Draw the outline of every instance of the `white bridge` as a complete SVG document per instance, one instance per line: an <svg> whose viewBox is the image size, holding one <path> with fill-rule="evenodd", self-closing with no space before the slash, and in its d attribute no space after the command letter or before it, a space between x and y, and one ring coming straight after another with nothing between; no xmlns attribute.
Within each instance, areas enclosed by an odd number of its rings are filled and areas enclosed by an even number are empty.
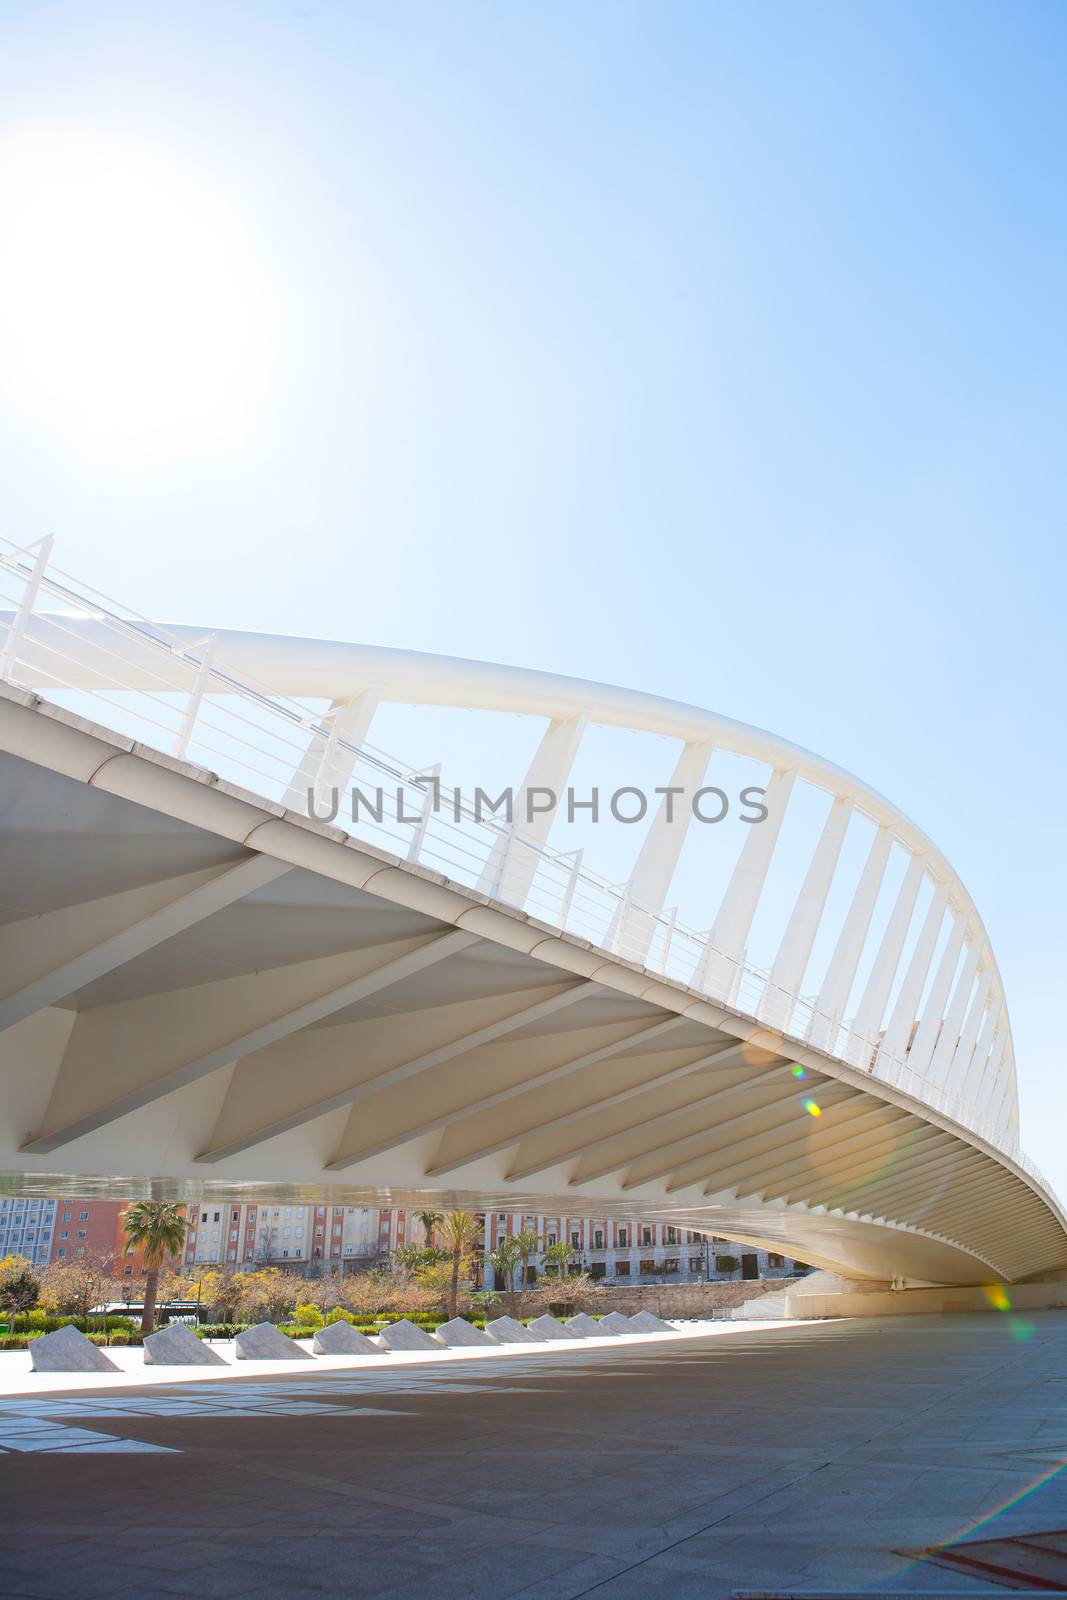
<svg viewBox="0 0 1067 1600"><path fill-rule="evenodd" d="M439 1203L541 1213L650 1216L770 1247L852 1275L948 1284L1021 1279L1067 1265L1067 1233L1060 1203L1019 1147L1016 1070L1001 978L979 912L943 854L889 802L848 773L781 739L689 705L537 672L356 645L157 625L56 570L45 542L23 549L0 545L0 775L3 838L0 938L0 1171L9 1187L195 1197L234 1190L379 1203ZM512 820L451 777L454 751L441 747L417 768L375 746L381 721L400 706L470 710L467 741L488 752L503 750L502 715L532 735L513 785ZM588 740L629 739L625 782L604 782L601 805L648 816L602 831L605 853L635 838L623 873L597 874L598 829L587 825L571 850L544 795L589 797L579 777ZM765 819L706 825L744 789L764 791Z"/></svg>

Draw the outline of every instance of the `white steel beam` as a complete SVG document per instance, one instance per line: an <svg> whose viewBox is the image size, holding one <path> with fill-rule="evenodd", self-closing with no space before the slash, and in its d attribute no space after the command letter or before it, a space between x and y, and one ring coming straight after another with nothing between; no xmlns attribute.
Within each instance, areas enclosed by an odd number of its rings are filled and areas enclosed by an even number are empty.
<svg viewBox="0 0 1067 1600"><path fill-rule="evenodd" d="M933 957L948 900L948 883L941 883L935 887L880 1048L876 1069L891 1072L893 1068L900 1069L903 1065L922 995Z"/></svg>
<svg viewBox="0 0 1067 1600"><path fill-rule="evenodd" d="M676 1068L657 1078L598 1099L593 1106L555 1118L530 1131L524 1138L533 1141L552 1129L586 1118L595 1123L603 1111L697 1072L725 1071L743 1064L746 1045L724 1046L688 1065ZM587 1137L564 1148L555 1147L535 1160L518 1153L519 1164L506 1173L506 1182L517 1182L630 1135L636 1130L655 1126L704 1103L705 1096L688 1105L659 1113L592 1138Z"/></svg>
<svg viewBox="0 0 1067 1600"><path fill-rule="evenodd" d="M966 931L966 919L961 915L954 919L907 1058L907 1068L921 1078L925 1078L941 1030L950 989L959 963L959 958Z"/></svg>
<svg viewBox="0 0 1067 1600"><path fill-rule="evenodd" d="M61 1000L290 871L290 864L257 854L190 887L162 905L50 966L47 958L64 942L65 924L76 920L72 913L82 908L67 908L11 925L0 934L0 949L5 940L42 947L32 976L24 972L16 988L0 998L0 1031ZM97 913L103 921L109 908L96 902ZM170 881L178 889L182 878Z"/></svg>
<svg viewBox="0 0 1067 1600"><path fill-rule="evenodd" d="M285 791L282 804L302 816L309 816L309 790L313 796L317 808L326 806L333 786L342 791L351 781L357 759L354 748L365 742L380 700L378 689L366 689L351 700L334 700L326 714L331 722L328 736L315 731L311 736L307 748ZM344 810L344 796L339 795L340 809Z"/></svg>
<svg viewBox="0 0 1067 1600"><path fill-rule="evenodd" d="M775 769L768 783L764 801L767 811L766 819L752 824L715 917L704 953L692 980L692 986L720 1000L727 1000L733 991L748 936L764 886L795 779L795 769Z"/></svg>
<svg viewBox="0 0 1067 1600"><path fill-rule="evenodd" d="M288 1035L301 1030L408 977L458 953L477 942L477 936L460 930L431 938L415 950L347 982L220 1044L211 1050L135 1086L122 1095L82 1115L30 1138L20 1148L26 1154L48 1153L221 1068Z"/></svg>
<svg viewBox="0 0 1067 1600"><path fill-rule="evenodd" d="M605 943L606 947L639 964L645 963L657 918L663 910L693 815L691 799L703 782L714 746L708 740L683 746L670 782L644 839L627 886L627 892L612 917Z"/></svg>
<svg viewBox="0 0 1067 1600"><path fill-rule="evenodd" d="M404 1083L430 1069L546 1018L588 997L597 987L594 983L582 981L561 992L531 1004L526 1002L517 1010L504 1017L369 1078L347 1086L325 1097L318 1098L290 1113L261 1123L239 1135L217 1142L196 1157L199 1162L217 1162L342 1107L352 1106L387 1088ZM331 1163L327 1167L352 1164L347 1162ZM394 1141L388 1141L383 1148L391 1148ZM404 1143L413 1134L395 1142ZM353 1126L351 1117L346 1135Z"/></svg>
<svg viewBox="0 0 1067 1600"><path fill-rule="evenodd" d="M971 998L982 952L981 942L975 937L963 963L961 975L955 985L931 1059L928 1074L934 1083L948 1087L948 1069L959 1045L965 1011Z"/></svg>
<svg viewBox="0 0 1067 1600"><path fill-rule="evenodd" d="M538 853L546 844L556 810L546 802L550 794L558 802L563 795L587 722L585 713L565 719L554 719L549 723L514 801L513 820L509 831L494 843L476 886L478 892L523 908L532 886L538 862Z"/></svg>
<svg viewBox="0 0 1067 1600"><path fill-rule="evenodd" d="M437 1177L520 1144L523 1133L512 1128L507 1133L437 1163L427 1170L427 1175ZM736 1085L710 1093L689 1104L658 1117L646 1118L634 1126L643 1133L666 1121L686 1117L696 1110L731 1098L734 1093L762 1082L773 1074L764 1073L751 1080L748 1085ZM591 1107L585 1106L581 1111L540 1123L534 1131L539 1133L551 1127L589 1114ZM636 1090L627 1092L643 1092L658 1086L658 1080L646 1080ZM614 1104L614 1097L608 1096L599 1101L600 1106ZM775 1077L780 1074L780 1064L774 1071Z"/></svg>
<svg viewBox="0 0 1067 1600"><path fill-rule="evenodd" d="M816 1047L829 1049L833 1054L836 1034L849 998L870 926L888 859L893 837L892 827L884 826L877 829L866 861L827 970L809 1026L808 1039Z"/></svg>
<svg viewBox="0 0 1067 1600"><path fill-rule="evenodd" d="M760 1006L759 1017L772 1026L788 1030L795 1002L809 961L853 810L852 800L837 796L832 802L823 830L781 941Z"/></svg>
<svg viewBox="0 0 1067 1600"><path fill-rule="evenodd" d="M394 1142L402 1143L449 1125L453 1121L500 1104L559 1080L590 1066L643 1044L685 1025L685 1018L671 1017L640 1028L623 1038L573 1059L523 1081L483 1095L460 1110L431 1118L407 1130L402 1139ZM327 1170L342 1170L368 1157L364 1147L350 1148L343 1143L332 1161L327 1164ZM426 1176L436 1175L431 1169Z"/></svg>
<svg viewBox="0 0 1067 1600"><path fill-rule="evenodd" d="M849 1060L866 1068L871 1067L888 998L900 962L926 865L925 856L911 856L896 900L851 1026L847 1055Z"/></svg>

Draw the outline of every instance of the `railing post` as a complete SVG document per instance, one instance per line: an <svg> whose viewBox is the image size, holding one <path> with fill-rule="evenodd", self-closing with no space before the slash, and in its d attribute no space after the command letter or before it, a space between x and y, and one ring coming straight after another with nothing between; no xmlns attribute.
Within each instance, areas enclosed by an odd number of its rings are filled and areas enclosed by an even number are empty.
<svg viewBox="0 0 1067 1600"><path fill-rule="evenodd" d="M562 900L558 924L561 930L565 930L572 907L583 858L585 852L581 847L572 852L574 859L572 868Z"/></svg>
<svg viewBox="0 0 1067 1600"><path fill-rule="evenodd" d="M54 535L48 535L37 541L38 553L28 579L22 600L10 627L0 658L0 681L11 681L11 676L18 654L51 553L54 540ZM35 547L32 543L23 553L27 553Z"/></svg>
<svg viewBox="0 0 1067 1600"><path fill-rule="evenodd" d="M427 778L433 780L425 795L419 818L406 857L409 863L418 863L428 828L434 796L438 789L442 768L442 763L437 763L423 771L408 773L402 781L406 783L417 778Z"/></svg>
<svg viewBox="0 0 1067 1600"><path fill-rule="evenodd" d="M197 668L193 686L189 696L172 753L177 758L184 758L206 690L212 667L217 641L217 633L212 633L208 638Z"/></svg>
<svg viewBox="0 0 1067 1600"><path fill-rule="evenodd" d="M663 949L658 966L660 973L666 975L672 943L677 924L678 908L674 905L665 914L666 922Z"/></svg>

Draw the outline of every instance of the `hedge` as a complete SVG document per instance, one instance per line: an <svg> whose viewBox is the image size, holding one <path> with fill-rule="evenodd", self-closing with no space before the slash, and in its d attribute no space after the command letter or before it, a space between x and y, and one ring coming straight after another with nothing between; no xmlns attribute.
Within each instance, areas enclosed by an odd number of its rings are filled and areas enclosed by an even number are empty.
<svg viewBox="0 0 1067 1600"><path fill-rule="evenodd" d="M12 1334L39 1333L52 1332L69 1325L74 1326L83 1332L100 1332L105 1323L104 1319L98 1316L53 1315L38 1308L31 1311L0 1315L0 1320L7 1323ZM139 1324L131 1317L123 1315L109 1315L106 1319L107 1332L136 1332Z"/></svg>

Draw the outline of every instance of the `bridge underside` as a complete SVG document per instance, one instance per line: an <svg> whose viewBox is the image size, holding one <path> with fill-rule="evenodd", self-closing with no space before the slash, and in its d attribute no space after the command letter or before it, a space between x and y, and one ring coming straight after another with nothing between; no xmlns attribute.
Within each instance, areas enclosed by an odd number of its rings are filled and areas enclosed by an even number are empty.
<svg viewBox="0 0 1067 1600"><path fill-rule="evenodd" d="M197 1198L234 1191L362 1203L440 1203L553 1214L649 1217L767 1247L855 1276L953 1283L1019 1278L1067 1264L1063 1219L1045 1194L1007 1159L899 1092L705 999L361 844L9 690L0 703L0 1180L10 1189Z"/></svg>

